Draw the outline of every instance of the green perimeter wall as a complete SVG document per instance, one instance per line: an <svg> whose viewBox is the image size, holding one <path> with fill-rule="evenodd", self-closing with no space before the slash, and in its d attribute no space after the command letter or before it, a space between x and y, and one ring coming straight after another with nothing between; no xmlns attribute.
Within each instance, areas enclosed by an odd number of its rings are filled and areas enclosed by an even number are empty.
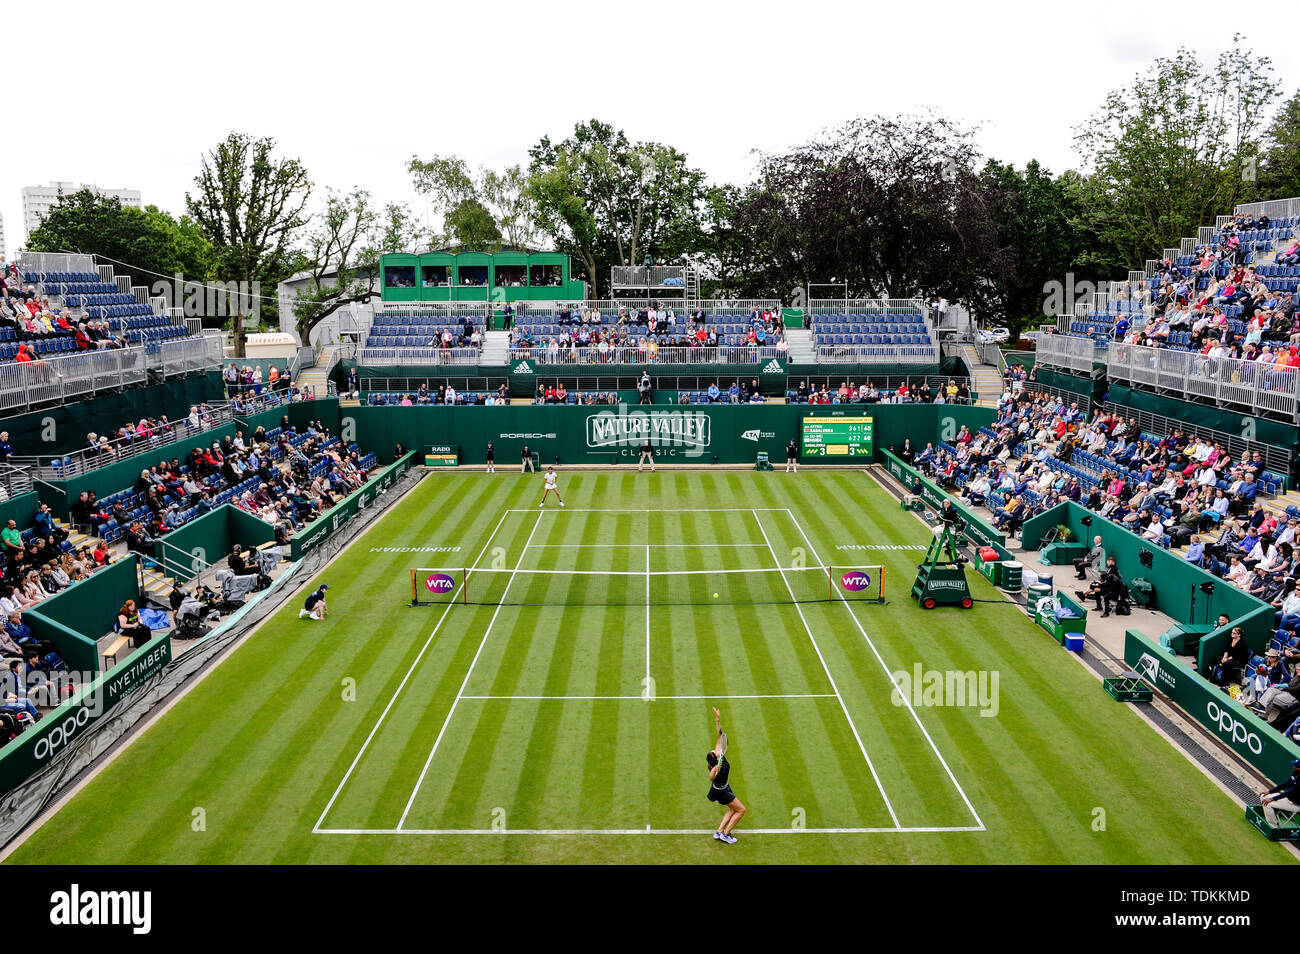
<svg viewBox="0 0 1300 954"><path fill-rule="evenodd" d="M909 438L923 442L938 432L951 439L963 424L975 429L996 419L993 409L956 405L878 404L829 406L787 405L702 405L644 410L635 405L596 406L392 407L342 408L341 431L346 435L354 422L357 442L367 451L375 451L383 461L392 461L395 444L417 451L434 444L459 444L462 464L483 464L486 442L494 442L498 463L507 466L518 461L525 444L533 450L542 464L552 464L557 457L565 465L613 464L637 459L645 430L656 427L664 437L655 439L658 459L664 462L711 465L716 454L720 463L753 463L758 452L766 452L773 461L782 461L788 440L799 437L801 419L806 416L873 416L876 454ZM605 433L612 426L618 433Z"/></svg>
<svg viewBox="0 0 1300 954"><path fill-rule="evenodd" d="M887 450L878 451L889 473L906 486L911 487L916 479L920 479L922 484L921 498L937 511L941 508L944 500L948 498L967 523L961 535L976 547L992 546L999 552L999 559L1009 559L1011 556L1005 545L1005 535L956 498L950 497L943 489Z"/></svg>
<svg viewBox="0 0 1300 954"><path fill-rule="evenodd" d="M136 556L131 555L96 572L91 576L40 602L22 615L36 636L52 641L71 669L82 671L100 671L102 661L97 648L99 638L110 632L115 624L118 611L127 599L140 599Z"/></svg>
<svg viewBox="0 0 1300 954"><path fill-rule="evenodd" d="M166 573L181 583L188 582L210 565L222 565L237 543L247 548L260 546L275 540L274 526L230 504L225 504L169 533L154 543L154 556L165 565Z"/></svg>
<svg viewBox="0 0 1300 954"><path fill-rule="evenodd" d="M15 496L0 505L0 528L6 526L9 519L15 520L17 528L21 531L33 526L34 517L39 508L39 495L34 491Z"/></svg>
<svg viewBox="0 0 1300 954"><path fill-rule="evenodd" d="M1153 687L1195 718L1240 756L1273 781L1280 782L1292 773L1291 761L1300 758L1300 747L1245 707L1238 704L1207 680L1183 667L1176 659L1151 639L1133 630L1126 630L1123 660L1131 669L1140 673Z"/></svg>
<svg viewBox="0 0 1300 954"><path fill-rule="evenodd" d="M67 453L84 445L88 431L100 434L114 432L128 422L164 414L173 420L188 414L190 406L201 402L223 400L223 390L218 371L169 379L162 383L31 412L0 420L0 430L8 430L16 456L43 456Z"/></svg>
<svg viewBox="0 0 1300 954"><path fill-rule="evenodd" d="M1029 519L1024 524L1022 537L1027 548L1034 548L1053 526L1069 526L1072 540L1090 544L1094 536L1100 536L1108 557L1113 556L1124 580L1142 577L1153 583L1153 607L1178 622L1203 624L1215 620L1220 613L1226 614L1232 622L1225 629L1202 638L1198 658L1198 671L1205 672L1210 659L1220 657L1232 626L1241 625L1251 649L1262 654L1273 632L1273 608L1258 599L1186 561L1181 556L1151 544L1113 522L1105 520L1076 503L1067 502ZM1143 567L1139 556L1144 549L1152 553L1152 568ZM1199 590L1203 582L1215 582L1214 593L1207 595ZM1085 527L1081 521L1086 515L1093 518L1091 527ZM1194 620L1192 598L1194 592L1195 596Z"/></svg>
<svg viewBox="0 0 1300 954"><path fill-rule="evenodd" d="M42 768L89 727L100 720L121 701L144 685L147 680L172 659L170 635L165 634L155 638L109 670L81 683L81 687L66 703L0 750L0 792L7 793Z"/></svg>

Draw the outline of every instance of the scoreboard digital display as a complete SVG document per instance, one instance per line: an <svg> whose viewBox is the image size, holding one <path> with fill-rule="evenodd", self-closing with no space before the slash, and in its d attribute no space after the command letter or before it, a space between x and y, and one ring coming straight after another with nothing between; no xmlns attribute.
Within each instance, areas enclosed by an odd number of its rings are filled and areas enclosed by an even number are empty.
<svg viewBox="0 0 1300 954"><path fill-rule="evenodd" d="M810 416L802 418L802 456L810 458L870 458L873 454L873 418L869 416L854 416L816 417Z"/></svg>

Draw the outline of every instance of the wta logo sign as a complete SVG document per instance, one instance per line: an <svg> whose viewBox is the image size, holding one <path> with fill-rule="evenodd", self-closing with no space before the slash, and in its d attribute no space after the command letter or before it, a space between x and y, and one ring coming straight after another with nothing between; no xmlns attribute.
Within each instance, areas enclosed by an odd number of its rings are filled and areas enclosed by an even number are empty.
<svg viewBox="0 0 1300 954"><path fill-rule="evenodd" d="M841 587L845 590L855 592L864 590L869 588L871 584L871 579L867 573L860 571L850 571L842 575L840 582Z"/></svg>
<svg viewBox="0 0 1300 954"><path fill-rule="evenodd" d="M436 595L449 594L455 589L455 581L450 575L443 573L435 573L429 575L425 582L426 588L432 593Z"/></svg>

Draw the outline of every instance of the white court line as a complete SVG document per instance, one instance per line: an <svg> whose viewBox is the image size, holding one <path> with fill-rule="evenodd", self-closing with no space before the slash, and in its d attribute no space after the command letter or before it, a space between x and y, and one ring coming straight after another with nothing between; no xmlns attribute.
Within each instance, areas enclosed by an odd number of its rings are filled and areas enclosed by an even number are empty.
<svg viewBox="0 0 1300 954"><path fill-rule="evenodd" d="M982 820L931 736L919 718L908 697L902 690L860 621L849 600L841 600L843 605L853 620L862 636L886 674L893 688L897 692L949 777L978 826L977 831L985 830ZM799 531L814 558L820 562L820 558L801 524L787 507L785 511Z"/></svg>
<svg viewBox="0 0 1300 954"><path fill-rule="evenodd" d="M648 692L651 685L651 667L650 663L651 645L651 628L650 624L651 602L651 586L652 582L651 565L651 547L647 544L645 549L646 557L646 600L645 604L646 616L645 642L646 660L646 673L643 687Z"/></svg>
<svg viewBox="0 0 1300 954"><path fill-rule="evenodd" d="M795 594L784 572L781 568L780 573L808 635L834 691L835 695L857 741L861 752L867 764L896 828L901 827L901 822L896 814L853 720L841 695L837 685L824 658ZM779 569L779 561L756 510L753 514L770 552Z"/></svg>
<svg viewBox="0 0 1300 954"><path fill-rule="evenodd" d="M762 512L780 512L786 508L676 508L667 512L676 513L750 513L755 511ZM630 514L661 514L666 512L660 509L603 508L565 508L562 513L599 513ZM531 508L513 508L505 512L533 513Z"/></svg>
<svg viewBox="0 0 1300 954"><path fill-rule="evenodd" d="M491 701L575 700L580 701L604 700L645 701L702 700L808 699L836 698L835 694L734 694L730 695L678 695L656 696L653 700L649 700L641 695L464 695L462 700Z"/></svg>
<svg viewBox="0 0 1300 954"><path fill-rule="evenodd" d="M366 829L321 829L316 834L335 835L432 835L436 836L523 835L561 836L652 835L710 836L714 829L653 829L648 827L624 829ZM948 833L984 831L983 827L956 826L952 827L856 827L834 828L751 828L741 830L743 835L889 834Z"/></svg>
<svg viewBox="0 0 1300 954"><path fill-rule="evenodd" d="M450 723L474 670L502 608L506 605L504 600L514 579L512 573L502 593L502 601L498 604L486 629L468 670L440 730L400 819L397 828L402 828L425 778L438 747ZM537 530L546 511L542 509L537 515L537 519L517 562L516 569L522 563L530 543Z"/></svg>
<svg viewBox="0 0 1300 954"><path fill-rule="evenodd" d="M643 544L599 543L571 544L534 544L533 549L567 548L590 549L619 548L639 548L643 546L650 548L670 548L674 549L693 548L732 548L763 547L764 543L752 542L731 542L727 543L708 543L704 544L684 543Z"/></svg>
<svg viewBox="0 0 1300 954"><path fill-rule="evenodd" d="M454 596L446 606L443 613L383 711L371 730L364 742L313 828L313 832L318 832L324 819L328 814L375 735L432 642L455 602ZM506 517L504 512L474 562L474 567L481 560ZM463 576L457 591L466 584Z"/></svg>

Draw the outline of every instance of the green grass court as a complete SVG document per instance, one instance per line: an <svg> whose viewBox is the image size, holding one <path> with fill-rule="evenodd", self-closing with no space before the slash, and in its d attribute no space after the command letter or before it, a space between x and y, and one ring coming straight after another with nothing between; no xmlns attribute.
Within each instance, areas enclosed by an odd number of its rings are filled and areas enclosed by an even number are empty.
<svg viewBox="0 0 1300 954"><path fill-rule="evenodd" d="M1127 707L1113 702L1089 672L1009 603L923 611L907 595L930 533L862 472L561 473L566 506L540 509L541 475L431 474L319 575L331 588L326 622L301 621L299 594L123 752L10 857L17 863L668 862L1247 863L1289 861L1285 850L1258 837L1235 804ZM997 673L996 708L899 704L890 673L923 670ZM723 811L705 799L715 704L731 737L732 786L749 810L731 847L709 838ZM469 581L471 602L410 607L412 567L491 567ZM886 605L822 599L826 566L852 568L884 564ZM971 571L973 596L996 600L997 591Z"/></svg>

